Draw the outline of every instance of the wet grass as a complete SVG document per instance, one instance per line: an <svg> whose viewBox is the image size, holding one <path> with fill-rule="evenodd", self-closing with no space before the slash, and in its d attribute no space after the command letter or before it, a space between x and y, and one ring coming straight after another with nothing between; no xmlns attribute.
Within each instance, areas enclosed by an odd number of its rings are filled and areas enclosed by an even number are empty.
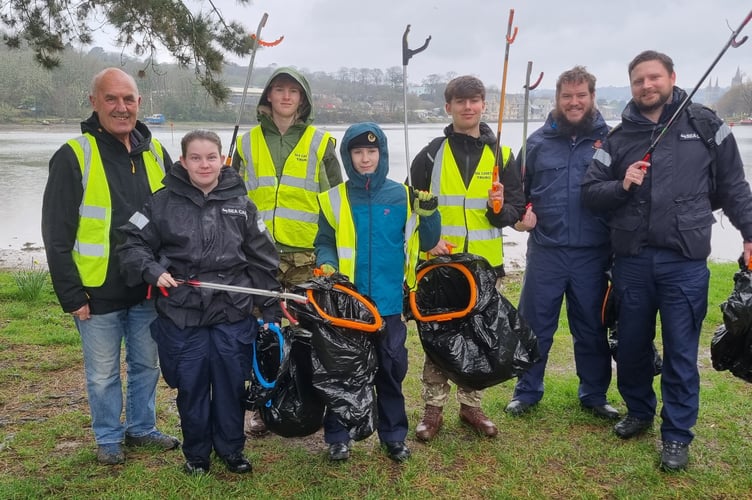
<svg viewBox="0 0 752 500"><path fill-rule="evenodd" d="M348 463L329 465L320 433L304 439L286 439L274 436L248 440L245 451L254 464L254 473L244 476L231 475L217 462L207 477L187 477L181 470L183 459L179 451L162 453L143 449L128 449L126 465L111 467L97 465L84 389L79 340L69 316L61 312L48 285L31 305L19 296L10 272L0 272L0 498L305 498L417 498L750 498L752 483L748 465L752 459L750 416L752 409L752 386L724 372L715 372L710 365L710 338L721 318L718 306L732 290L733 264L713 264L710 303L701 343L701 407L688 472L666 475L658 469L659 427L641 437L623 442L612 434L610 424L579 410L570 336L562 319L547 370L545 399L527 416L513 419L502 411L512 394L512 380L486 390L483 408L501 429L497 439L479 438L457 420L457 404L453 399L445 410L445 425L435 441L425 444L415 441L413 430L422 412L419 377L423 356L414 328L409 335L410 366L405 388L411 429L408 439L414 455L405 465L394 464L383 454L375 437L356 443ZM180 435L173 391L160 382L158 410L161 430ZM508 277L504 293L515 303L519 292L519 275ZM608 398L623 412L624 408L613 382Z"/></svg>

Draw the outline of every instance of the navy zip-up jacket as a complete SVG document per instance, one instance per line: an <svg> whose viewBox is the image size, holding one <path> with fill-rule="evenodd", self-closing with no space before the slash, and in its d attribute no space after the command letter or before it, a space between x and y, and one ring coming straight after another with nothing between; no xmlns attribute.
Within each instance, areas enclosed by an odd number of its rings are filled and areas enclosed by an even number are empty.
<svg viewBox="0 0 752 500"><path fill-rule="evenodd" d="M581 183L595 151L601 146L608 133L609 128L599 111L595 111L596 115L590 132L574 139L560 135L552 114L549 115L544 125L531 134L527 142L527 158L524 182L526 201L531 203L538 222L529 237L538 245L552 247L596 247L609 244L609 233L605 218L585 207L581 199Z"/></svg>
<svg viewBox="0 0 752 500"><path fill-rule="evenodd" d="M711 208L711 162L714 154L704 143L692 125L685 109L658 144L642 185L625 191L622 185L626 170L633 163L642 159L650 144L661 131L686 96L682 89L675 86L671 102L666 106L657 124L645 118L630 100L622 115L622 124L609 135L602 149L596 153L584 179L582 194L585 205L608 215L613 250L618 255L636 255L646 246L676 250L689 259L705 259L710 255L711 228L715 220ZM752 194L746 180L738 147L729 127L719 117L716 122L717 163L715 174L715 194L733 225L740 231L745 241L752 241Z"/></svg>

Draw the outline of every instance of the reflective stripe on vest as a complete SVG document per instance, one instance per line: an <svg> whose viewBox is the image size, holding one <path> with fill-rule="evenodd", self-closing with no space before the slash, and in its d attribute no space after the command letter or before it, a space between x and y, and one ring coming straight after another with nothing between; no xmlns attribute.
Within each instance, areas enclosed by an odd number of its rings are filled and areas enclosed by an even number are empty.
<svg viewBox="0 0 752 500"><path fill-rule="evenodd" d="M110 252L110 234L112 211L110 192L102 160L97 145L95 137L89 133L66 142L76 155L82 174L83 195L79 211L79 222L72 255L84 286L91 287L102 286L106 277ZM151 192L161 188L165 173L163 148L156 140L152 139L149 152L141 153L144 163Z"/></svg>
<svg viewBox="0 0 752 500"><path fill-rule="evenodd" d="M319 195L319 199L322 213L330 225L335 231L335 240L337 248L338 260L337 270L349 278L351 282L355 283L356 243L356 233L348 198L345 183L341 183L336 187ZM412 287L416 286L416 279L415 270L418 262L419 250L418 218L412 211L409 201L409 188L405 185L407 205L407 215L405 225L405 262L404 271L408 285Z"/></svg>
<svg viewBox="0 0 752 500"><path fill-rule="evenodd" d="M438 193L439 209L442 222L442 237L456 246L458 251L467 252L482 256L494 267L503 265L502 229L492 226L486 216L488 196L488 191L491 187L495 160L490 146L484 146L482 155L476 170L467 189L447 140L444 140L437 153L432 172L431 183L431 192ZM502 165L506 165L512 151L505 145L502 149Z"/></svg>
<svg viewBox="0 0 752 500"><path fill-rule="evenodd" d="M288 246L307 248L312 248L316 234L319 210L317 197L320 191L319 179L321 162L332 135L308 126L283 166L281 177L277 180L277 172L269 149L260 126L256 126L237 140L237 148L241 161L240 173L245 182L249 197L255 204L275 241Z"/></svg>

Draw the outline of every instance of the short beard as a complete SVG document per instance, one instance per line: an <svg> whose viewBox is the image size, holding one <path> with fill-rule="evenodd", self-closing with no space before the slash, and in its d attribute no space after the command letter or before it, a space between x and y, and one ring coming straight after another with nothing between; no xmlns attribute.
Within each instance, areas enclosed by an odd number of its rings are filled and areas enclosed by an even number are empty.
<svg viewBox="0 0 752 500"><path fill-rule="evenodd" d="M661 99L654 104L648 106L640 104L637 100L634 100L634 104L641 113L651 113L662 109L667 103L672 96L672 93L665 96L661 95Z"/></svg>
<svg viewBox="0 0 752 500"><path fill-rule="evenodd" d="M559 135L565 137L578 137L590 133L592 129L596 114L595 108L594 107L589 110L578 123L573 123L568 120L565 115L559 112L558 109L553 111L553 116L556 126Z"/></svg>

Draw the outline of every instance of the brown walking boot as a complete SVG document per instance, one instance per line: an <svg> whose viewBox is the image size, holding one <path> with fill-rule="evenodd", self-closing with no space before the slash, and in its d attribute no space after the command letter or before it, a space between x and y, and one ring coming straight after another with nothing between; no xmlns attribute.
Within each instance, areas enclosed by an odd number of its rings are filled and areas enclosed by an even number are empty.
<svg viewBox="0 0 752 500"><path fill-rule="evenodd" d="M443 408L427 404L424 409L424 413L419 423L416 428L416 437L420 440L426 442L434 438L443 425L443 415L442 417Z"/></svg>
<svg viewBox="0 0 752 500"><path fill-rule="evenodd" d="M462 404L461 403L459 415L461 421L473 428L480 434L487 437L493 437L498 434L498 430L494 423L485 415L480 407L473 407Z"/></svg>
<svg viewBox="0 0 752 500"><path fill-rule="evenodd" d="M247 411L245 419L245 432L246 436L259 437L266 436L269 432L263 420L259 411L251 410L252 411Z"/></svg>

